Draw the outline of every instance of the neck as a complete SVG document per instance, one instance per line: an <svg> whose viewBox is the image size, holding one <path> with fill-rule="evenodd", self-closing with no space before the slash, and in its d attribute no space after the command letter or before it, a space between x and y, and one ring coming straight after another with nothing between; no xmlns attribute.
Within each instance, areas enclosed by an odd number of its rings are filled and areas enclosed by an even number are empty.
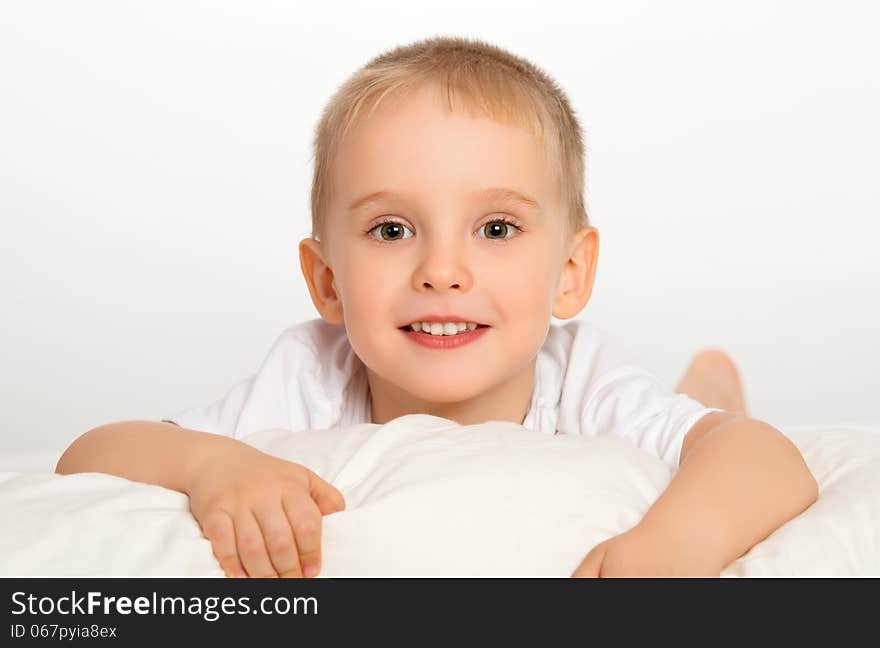
<svg viewBox="0 0 880 648"><path fill-rule="evenodd" d="M453 402L435 402L419 398L383 378L368 368L366 370L370 393L372 424L384 424L398 417L410 414L427 414L448 419L462 425L478 424L488 421L509 421L522 425L528 412L534 387L535 359L523 370L518 372L505 381L465 400Z"/></svg>

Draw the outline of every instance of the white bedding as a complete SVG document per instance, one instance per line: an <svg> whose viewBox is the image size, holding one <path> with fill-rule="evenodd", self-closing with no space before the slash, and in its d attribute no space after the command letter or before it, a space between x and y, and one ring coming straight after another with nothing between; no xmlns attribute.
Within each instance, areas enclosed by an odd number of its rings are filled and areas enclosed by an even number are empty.
<svg viewBox="0 0 880 648"><path fill-rule="evenodd" d="M667 485L673 473L665 463L622 439L541 434L512 423L496 422L467 426L429 415L410 415L383 425L364 424L347 428L294 432L266 429L245 440L265 452L306 465L341 490L346 499L347 510L323 517L323 576L568 576L592 546L635 525ZM4 527L0 539L0 576L224 576L190 512L185 494L98 473L69 475L0 472L0 511ZM820 500L728 566L721 576L880 576L880 434L866 429L824 428L785 431L800 449L820 485Z"/></svg>

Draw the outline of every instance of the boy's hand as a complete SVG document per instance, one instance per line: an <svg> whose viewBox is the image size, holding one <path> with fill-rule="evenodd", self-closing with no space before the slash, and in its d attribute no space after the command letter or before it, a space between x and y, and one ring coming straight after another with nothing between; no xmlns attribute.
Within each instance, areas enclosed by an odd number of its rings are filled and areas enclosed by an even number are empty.
<svg viewBox="0 0 880 648"><path fill-rule="evenodd" d="M345 509L344 498L338 490L306 467L271 456L237 440L222 452L203 462L194 472L187 490L193 515L200 525L205 537L211 541L214 554L228 577L312 577L320 571L321 562L320 551L322 516Z"/></svg>
<svg viewBox="0 0 880 648"><path fill-rule="evenodd" d="M699 577L719 577L722 567L710 558L699 557L679 546L675 546L651 532L649 528L637 525L628 531L599 543L587 555L572 575L572 577L626 577L649 578Z"/></svg>

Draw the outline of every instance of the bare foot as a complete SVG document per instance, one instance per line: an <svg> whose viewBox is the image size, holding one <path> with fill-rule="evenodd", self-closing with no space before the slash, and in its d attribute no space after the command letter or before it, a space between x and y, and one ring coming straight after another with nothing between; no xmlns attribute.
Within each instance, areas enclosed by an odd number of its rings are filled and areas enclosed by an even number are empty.
<svg viewBox="0 0 880 648"><path fill-rule="evenodd" d="M738 370L732 359L723 351L716 349L708 349L700 352L695 356L682 379L674 391L688 395L708 407L718 408L747 415L743 389Z"/></svg>

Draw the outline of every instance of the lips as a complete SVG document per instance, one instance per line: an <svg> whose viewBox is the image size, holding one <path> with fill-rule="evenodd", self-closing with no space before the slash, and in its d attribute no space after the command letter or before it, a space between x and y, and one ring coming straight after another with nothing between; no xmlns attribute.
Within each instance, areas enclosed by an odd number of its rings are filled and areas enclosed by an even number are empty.
<svg viewBox="0 0 880 648"><path fill-rule="evenodd" d="M401 330L410 330L411 324L406 324L406 325L398 327L400 331ZM477 324L477 329L485 328L489 328L489 325L481 324ZM413 320L413 322L420 321L426 321L432 324L432 320ZM472 320L443 320L446 321L474 321ZM437 322L441 322L438 319Z"/></svg>
<svg viewBox="0 0 880 648"><path fill-rule="evenodd" d="M435 335L421 331L417 332L408 327L403 327L401 330L408 339L421 346L430 349L440 351L451 351L472 343L486 335L485 330L491 327L484 325L480 325L473 329L467 329L454 334Z"/></svg>
<svg viewBox="0 0 880 648"><path fill-rule="evenodd" d="M405 328L416 322L441 323L446 323L471 322L475 323L480 327L488 327L489 325L483 323L478 319L473 317L456 314L444 314L431 313L411 318L398 328Z"/></svg>

